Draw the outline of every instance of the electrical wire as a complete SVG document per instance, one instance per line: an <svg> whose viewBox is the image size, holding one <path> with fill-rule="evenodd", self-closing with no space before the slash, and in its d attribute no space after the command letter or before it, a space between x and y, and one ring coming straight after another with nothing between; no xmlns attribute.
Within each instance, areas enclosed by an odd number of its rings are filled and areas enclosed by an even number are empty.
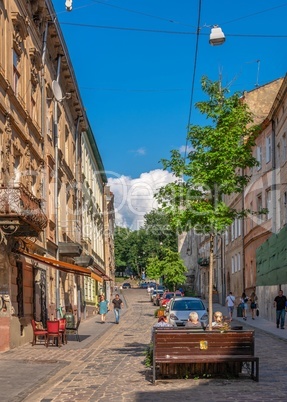
<svg viewBox="0 0 287 402"><path fill-rule="evenodd" d="M146 29L126 27L108 26L88 24L78 23L67 22L59 21L60 25L74 26L90 28L97 29L111 29L116 30L135 31L153 33L169 34L180 35L188 35L205 36L209 36L209 33L196 32L188 31L172 31L166 30ZM227 34L225 30L225 35L229 37L243 37L266 38L276 38L274 39L283 38L287 38L287 35L281 35L259 34L236 34L228 33Z"/></svg>
<svg viewBox="0 0 287 402"><path fill-rule="evenodd" d="M198 9L197 31L196 36L196 40L194 56L194 62L192 78L191 91L190 98L189 111L188 118L187 131L185 145L184 159L185 161L187 156L188 142L188 136L192 113L193 105L194 88L195 84L196 71L197 67L198 51L199 38L200 30L201 10L201 0L199 0Z"/></svg>
<svg viewBox="0 0 287 402"><path fill-rule="evenodd" d="M96 0L92 0L94 4L95 3L96 3L111 7L115 8L132 13L141 15L153 18L171 23L178 24L195 28L193 25L187 24L181 23L183 22L176 21L172 19L161 17L153 15L139 11L134 10L122 7L119 6L105 1Z"/></svg>
<svg viewBox="0 0 287 402"><path fill-rule="evenodd" d="M272 11L279 8L286 7L287 5L287 3L284 3L284 4L267 9L250 14L246 16L240 17L221 24L220 24L221 26L229 24L244 19L257 15L262 14L267 12Z"/></svg>

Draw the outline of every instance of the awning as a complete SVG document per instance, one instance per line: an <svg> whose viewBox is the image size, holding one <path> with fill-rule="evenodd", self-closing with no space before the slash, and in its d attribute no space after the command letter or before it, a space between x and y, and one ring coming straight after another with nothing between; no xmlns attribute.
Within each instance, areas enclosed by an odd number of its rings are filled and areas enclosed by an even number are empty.
<svg viewBox="0 0 287 402"><path fill-rule="evenodd" d="M17 250L17 253L21 254L34 260L45 264L51 267L62 271L67 273L71 273L79 275L91 277L91 278L100 282L104 281L103 280L102 275L98 275L94 273L91 269L86 268L62 261L57 260L50 258L38 255L39 254L32 254L22 250Z"/></svg>
<svg viewBox="0 0 287 402"><path fill-rule="evenodd" d="M104 281L112 281L114 280L107 275L104 275L103 278Z"/></svg>
<svg viewBox="0 0 287 402"><path fill-rule="evenodd" d="M102 277L101 277L93 272L91 274L92 279L96 280L97 281L102 282L103 281Z"/></svg>
<svg viewBox="0 0 287 402"><path fill-rule="evenodd" d="M106 274L102 269L95 267L94 266L94 271L103 278L104 281L112 281L112 278L111 278L107 275Z"/></svg>

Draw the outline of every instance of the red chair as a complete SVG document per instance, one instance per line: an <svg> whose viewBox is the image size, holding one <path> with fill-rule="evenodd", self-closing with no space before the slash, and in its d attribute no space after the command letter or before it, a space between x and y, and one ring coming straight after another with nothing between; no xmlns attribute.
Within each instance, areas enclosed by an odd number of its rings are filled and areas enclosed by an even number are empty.
<svg viewBox="0 0 287 402"><path fill-rule="evenodd" d="M47 334L46 347L48 347L50 339L52 338L53 340L53 345L56 339L56 343L59 348L62 344L62 334L60 331L60 321L58 320L54 321L47 321Z"/></svg>
<svg viewBox="0 0 287 402"><path fill-rule="evenodd" d="M38 340L40 344L42 339L38 339L40 338L44 338L44 344L46 344L47 340L47 329L46 331L43 327L43 324L39 322L37 322L33 319L32 318L31 323L33 330L33 337L32 346L33 346L37 343L37 339Z"/></svg>
<svg viewBox="0 0 287 402"><path fill-rule="evenodd" d="M59 328L60 332L62 335L62 344L67 344L67 338L66 329L66 325L67 321L66 318L61 318L59 321Z"/></svg>

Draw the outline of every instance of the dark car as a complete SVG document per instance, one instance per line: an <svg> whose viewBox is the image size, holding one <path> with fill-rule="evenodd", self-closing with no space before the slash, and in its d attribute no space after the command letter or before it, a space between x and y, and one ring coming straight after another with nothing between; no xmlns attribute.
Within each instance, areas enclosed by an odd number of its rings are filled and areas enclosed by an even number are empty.
<svg viewBox="0 0 287 402"><path fill-rule="evenodd" d="M122 285L122 289L130 289L131 288L131 284L129 283L123 283Z"/></svg>

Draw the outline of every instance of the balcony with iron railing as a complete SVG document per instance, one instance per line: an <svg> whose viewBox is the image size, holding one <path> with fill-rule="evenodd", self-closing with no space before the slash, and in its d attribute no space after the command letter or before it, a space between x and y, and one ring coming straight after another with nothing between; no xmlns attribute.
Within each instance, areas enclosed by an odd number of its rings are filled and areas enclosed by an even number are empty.
<svg viewBox="0 0 287 402"><path fill-rule="evenodd" d="M13 234L17 236L37 236L40 232L44 230L47 225L48 220L41 207L41 201L37 198L21 184L18 183L13 186L0 186L0 228L8 234Z"/></svg>

